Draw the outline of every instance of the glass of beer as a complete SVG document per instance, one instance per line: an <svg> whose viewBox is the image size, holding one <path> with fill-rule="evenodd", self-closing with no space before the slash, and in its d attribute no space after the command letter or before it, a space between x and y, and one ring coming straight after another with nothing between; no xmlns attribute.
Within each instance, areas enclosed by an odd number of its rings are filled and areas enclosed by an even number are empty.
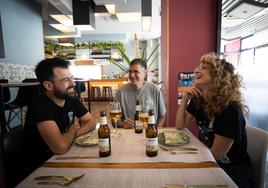
<svg viewBox="0 0 268 188"><path fill-rule="evenodd" d="M148 125L148 119L149 115L148 113L150 108L152 108L152 101L147 101L143 104L142 105L142 106L140 114L139 119L143 124L144 128L146 129Z"/></svg>
<svg viewBox="0 0 268 188"><path fill-rule="evenodd" d="M111 134L112 136L116 137L120 136L119 135L117 127L118 120L121 118L121 109L120 102L111 102L110 105L110 117L112 125L114 128L114 129Z"/></svg>

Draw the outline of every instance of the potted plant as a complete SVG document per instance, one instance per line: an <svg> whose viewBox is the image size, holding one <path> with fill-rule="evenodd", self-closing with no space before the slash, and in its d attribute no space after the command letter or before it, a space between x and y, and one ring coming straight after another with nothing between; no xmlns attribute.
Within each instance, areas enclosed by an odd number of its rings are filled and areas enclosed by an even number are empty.
<svg viewBox="0 0 268 188"><path fill-rule="evenodd" d="M147 59L147 57L145 57L145 53L146 47L144 47L142 51L141 58L142 59L147 63L147 69L149 69L155 62L159 54L158 55L158 51L157 51L160 45L161 44L157 44L153 50L149 55ZM131 61L130 59L125 52L126 51L119 46L117 46L117 48L121 55L124 61L129 65ZM115 65L119 68L124 72L126 73L128 71L128 67L127 67L119 62L112 59L110 59L110 62Z"/></svg>

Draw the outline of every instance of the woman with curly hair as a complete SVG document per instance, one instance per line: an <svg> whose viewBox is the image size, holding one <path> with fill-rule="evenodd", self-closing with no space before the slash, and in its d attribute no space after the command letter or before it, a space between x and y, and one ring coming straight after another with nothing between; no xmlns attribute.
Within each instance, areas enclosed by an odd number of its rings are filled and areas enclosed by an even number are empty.
<svg viewBox="0 0 268 188"><path fill-rule="evenodd" d="M252 179L251 164L249 156L247 152L247 141L245 125L246 124L245 117L248 113L248 107L243 103L241 89L242 80L240 76L234 72L234 66L224 60L219 59L215 53L210 53L202 56L201 58L201 62L195 70L195 78L193 86L190 90L184 93L181 103L176 115L176 125L177 129L184 129L192 119L195 118L199 131L199 138L203 143L209 147L215 159L218 163L234 181L239 187L251 187Z"/></svg>

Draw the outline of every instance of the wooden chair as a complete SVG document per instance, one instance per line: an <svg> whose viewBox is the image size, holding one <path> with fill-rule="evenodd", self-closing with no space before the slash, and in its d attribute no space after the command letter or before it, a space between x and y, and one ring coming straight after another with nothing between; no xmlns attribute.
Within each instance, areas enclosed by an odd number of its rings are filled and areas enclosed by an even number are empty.
<svg viewBox="0 0 268 188"><path fill-rule="evenodd" d="M267 153L268 145L268 133L258 128L251 126L247 125L246 127L248 144L247 145L247 150L251 158L252 165L254 178L253 177L254 183L254 188L264 188L265 180L265 170Z"/></svg>

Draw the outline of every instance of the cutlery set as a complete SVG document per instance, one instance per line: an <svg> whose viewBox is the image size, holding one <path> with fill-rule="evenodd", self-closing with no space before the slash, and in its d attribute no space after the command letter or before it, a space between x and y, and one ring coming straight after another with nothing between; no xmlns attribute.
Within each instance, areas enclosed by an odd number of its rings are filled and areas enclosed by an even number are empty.
<svg viewBox="0 0 268 188"><path fill-rule="evenodd" d="M78 180L84 176L86 174L83 174L79 176L61 176L57 175L53 176L54 175L50 176L39 176L34 178L34 180L38 181L37 184L44 185L51 185L55 184L63 186L67 186L73 182L77 181Z"/></svg>
<svg viewBox="0 0 268 188"><path fill-rule="evenodd" d="M197 154L198 149L190 147L179 147L173 148L167 147L161 144L159 144L159 147L166 151L169 151L171 155L172 154Z"/></svg>

